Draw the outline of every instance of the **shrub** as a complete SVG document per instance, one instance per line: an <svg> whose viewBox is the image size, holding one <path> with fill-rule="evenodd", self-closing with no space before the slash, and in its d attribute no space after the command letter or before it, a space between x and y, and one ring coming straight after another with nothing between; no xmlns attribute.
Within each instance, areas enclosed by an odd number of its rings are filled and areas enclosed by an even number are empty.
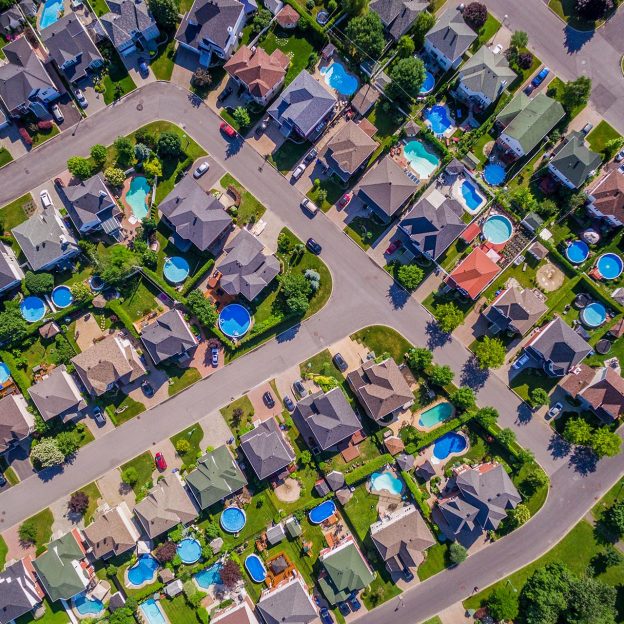
<svg viewBox="0 0 624 624"><path fill-rule="evenodd" d="M182 439L177 440L176 444L175 445L176 451L180 454L184 454L189 452L191 448L191 446L188 440L182 438Z"/></svg>
<svg viewBox="0 0 624 624"><path fill-rule="evenodd" d="M176 133L170 132L164 132L159 135L157 146L157 151L160 156L166 158L178 158L181 152L181 142L180 138Z"/></svg>
<svg viewBox="0 0 624 624"><path fill-rule="evenodd" d="M155 558L162 564L168 563L173 560L176 555L177 549L176 544L172 541L166 541L157 548L154 553Z"/></svg>
<svg viewBox="0 0 624 624"><path fill-rule="evenodd" d="M466 22L476 30L478 30L483 27L487 20L488 16L487 8L484 4L477 2L472 2L464 8L463 16Z"/></svg>
<svg viewBox="0 0 624 624"><path fill-rule="evenodd" d="M242 128L249 126L251 122L251 118L249 112L246 107L239 106L233 111L232 115L237 124Z"/></svg>
<svg viewBox="0 0 624 624"><path fill-rule="evenodd" d="M67 164L68 169L72 175L82 180L89 178L92 174L92 167L90 162L88 159L77 156L73 156L68 159Z"/></svg>
<svg viewBox="0 0 624 624"><path fill-rule="evenodd" d="M538 387L531 389L529 396L529 401L532 407L535 408L549 404L549 397L548 393L545 389Z"/></svg>
<svg viewBox="0 0 624 624"><path fill-rule="evenodd" d="M53 122L49 120L41 120L37 122L37 128L38 130L47 131L51 130L53 126Z"/></svg>
<svg viewBox="0 0 624 624"><path fill-rule="evenodd" d="M137 484L139 479L137 469L131 466L122 471L121 475L121 479L123 483L127 485L132 486Z"/></svg>
<svg viewBox="0 0 624 624"><path fill-rule="evenodd" d="M105 178L108 183L109 184L114 187L118 187L122 186L125 180L125 176L124 171L118 168L114 167L110 167L105 170L104 175Z"/></svg>
<svg viewBox="0 0 624 624"><path fill-rule="evenodd" d="M68 505L69 511L76 514L84 515L88 509L89 503L89 497L86 493L81 491L77 491L71 495Z"/></svg>
<svg viewBox="0 0 624 624"><path fill-rule="evenodd" d="M28 520L21 524L18 530L19 539L22 544L36 544L38 536L37 527L35 523L30 520Z"/></svg>
<svg viewBox="0 0 624 624"><path fill-rule="evenodd" d="M208 69L201 67L197 67L195 70L191 79L191 85L196 88L200 89L208 87L212 84L212 76Z"/></svg>
<svg viewBox="0 0 624 624"><path fill-rule="evenodd" d="M91 147L90 154L92 159L98 167L102 167L105 163L107 158L107 150L105 146L100 144L97 144Z"/></svg>
<svg viewBox="0 0 624 624"><path fill-rule="evenodd" d="M460 564L468 557L466 549L462 545L457 542L453 542L450 546L448 551L449 557L451 564L456 565Z"/></svg>
<svg viewBox="0 0 624 624"><path fill-rule="evenodd" d="M220 571L220 575L223 585L227 588L231 590L242 580L242 573L239 564L229 558L223 565Z"/></svg>
<svg viewBox="0 0 624 624"><path fill-rule="evenodd" d="M22 127L20 127L18 133L19 131L20 136L24 142L27 146L31 146L33 143L33 141L31 137L26 128Z"/></svg>
<svg viewBox="0 0 624 624"><path fill-rule="evenodd" d="M30 458L36 467L41 468L51 467L62 464L66 457L59 447L56 441L52 438L44 438L31 448Z"/></svg>
<svg viewBox="0 0 624 624"><path fill-rule="evenodd" d="M392 463L393 459L390 454L385 454L368 461L362 466L345 475L345 481L348 486L353 485L363 480L373 473L381 469L386 463Z"/></svg>
<svg viewBox="0 0 624 624"><path fill-rule="evenodd" d="M520 68L526 70L530 68L533 62L534 57L532 53L528 51L524 51L518 55L517 62Z"/></svg>
<svg viewBox="0 0 624 624"><path fill-rule="evenodd" d="M24 278L24 287L27 292L32 295L43 295L51 292L54 287L54 278L52 274L43 272L41 273L34 273L30 271L27 271Z"/></svg>

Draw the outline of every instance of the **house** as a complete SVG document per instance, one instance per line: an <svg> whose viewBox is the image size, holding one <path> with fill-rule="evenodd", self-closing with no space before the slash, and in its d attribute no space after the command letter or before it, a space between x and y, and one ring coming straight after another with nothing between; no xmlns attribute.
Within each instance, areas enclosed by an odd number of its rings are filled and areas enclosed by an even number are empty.
<svg viewBox="0 0 624 624"><path fill-rule="evenodd" d="M369 417L377 421L393 417L399 412L411 406L414 401L414 396L408 384L399 367L391 357L379 363L369 360L356 370L348 373L347 379L350 386Z"/></svg>
<svg viewBox="0 0 624 624"><path fill-rule="evenodd" d="M546 302L532 290L518 286L512 286L501 292L483 314L490 324L490 328L493 333L509 332L523 336L529 331L548 309Z"/></svg>
<svg viewBox="0 0 624 624"><path fill-rule="evenodd" d="M463 56L477 37L476 33L464 20L462 13L455 8L448 8L437 20L436 24L428 31L425 37L424 50L432 56L444 71L457 68L460 64Z"/></svg>
<svg viewBox="0 0 624 624"><path fill-rule="evenodd" d="M139 48L145 50L153 46L153 42L159 37L160 32L145 0L111 0L106 3L110 10L99 18L107 36L113 45L122 56L128 56L136 52Z"/></svg>
<svg viewBox="0 0 624 624"><path fill-rule="evenodd" d="M85 541L88 546L88 552L96 559L107 559L121 555L136 547L136 543L140 540L140 535L132 520L131 514L126 502L123 502L117 506L103 513L98 517L82 531Z"/></svg>
<svg viewBox="0 0 624 624"><path fill-rule="evenodd" d="M554 152L548 166L548 171L569 189L578 189L591 177L600 166L602 161L601 155L589 149L585 143L584 135L579 132L571 132Z"/></svg>
<svg viewBox="0 0 624 624"><path fill-rule="evenodd" d="M468 100L475 102L482 107L486 108L496 101L505 89L518 75L510 68L506 57L502 54L495 54L491 49L484 45L463 65L459 73L457 91L460 96Z"/></svg>
<svg viewBox="0 0 624 624"><path fill-rule="evenodd" d="M205 251L225 238L232 225L232 220L219 200L211 194L206 193L196 182L191 175L187 175L178 183L159 205L159 210L166 223L178 236L183 241L194 244L200 251Z"/></svg>
<svg viewBox="0 0 624 624"><path fill-rule="evenodd" d="M332 117L337 100L334 94L327 89L323 84L314 78L304 69L295 78L273 103L268 109L268 113L276 122L285 136L289 136L293 133L311 141L315 140L325 126L326 122Z"/></svg>
<svg viewBox="0 0 624 624"><path fill-rule="evenodd" d="M389 154L365 173L358 186L356 192L361 201L372 209L377 217L387 223L394 214L400 211L417 189L417 184L405 174L401 168Z"/></svg>
<svg viewBox="0 0 624 624"><path fill-rule="evenodd" d="M290 63L290 59L285 53L278 49L269 54L263 49L258 47L253 50L246 45L242 45L223 67L236 83L245 88L253 100L264 107L279 90L283 85L288 67Z"/></svg>
<svg viewBox="0 0 624 624"><path fill-rule="evenodd" d="M34 416L29 412L27 403L23 396L19 394L9 394L0 399L0 455L12 449L29 436L34 430Z"/></svg>
<svg viewBox="0 0 624 624"><path fill-rule="evenodd" d="M238 233L224 248L225 255L217 262L216 268L221 275L218 286L231 296L242 296L249 301L254 300L279 273L281 268L279 260L272 254L266 252L263 244L252 233L245 229L241 229Z"/></svg>
<svg viewBox="0 0 624 624"><path fill-rule="evenodd" d="M281 624L285 623L300 624L308 624L318 619L318 611L300 575L298 574L286 582L263 591L262 595L256 606L257 610L265 624Z"/></svg>
<svg viewBox="0 0 624 624"><path fill-rule="evenodd" d="M279 543L285 539L286 535L284 526L281 522L268 527L267 526L266 533L266 537L269 544L273 546Z"/></svg>
<svg viewBox="0 0 624 624"><path fill-rule="evenodd" d="M351 106L356 113L362 117L365 117L379 99L381 95L379 91L371 84L363 84L350 101Z"/></svg>
<svg viewBox="0 0 624 624"><path fill-rule="evenodd" d="M35 214L11 230L15 239L27 260L28 264L33 271L50 271L60 264L65 263L80 253L76 240L64 223L54 207L49 207Z"/></svg>
<svg viewBox="0 0 624 624"><path fill-rule="evenodd" d="M323 550L319 555L319 559L323 567L323 574L318 580L321 591L329 603L333 606L345 600L351 592L356 592L366 587L374 580L375 576L356 544L353 536L349 536L336 547Z"/></svg>
<svg viewBox="0 0 624 624"><path fill-rule="evenodd" d="M246 13L244 4L236 0L194 0L190 10L183 18L174 37L182 47L197 54L199 65L206 67L210 67L229 59L238 44L240 35L246 22Z"/></svg>
<svg viewBox="0 0 624 624"><path fill-rule="evenodd" d="M7 62L0 67L0 99L11 117L18 118L30 112L39 118L49 119L47 106L61 96L41 61L30 45L26 37L20 37L4 46L3 52Z"/></svg>
<svg viewBox="0 0 624 624"><path fill-rule="evenodd" d="M480 536L483 531L496 530L507 515L508 510L515 508L522 500L516 488L502 465L498 463L485 463L477 466L462 465L455 470L454 487L451 495L439 501L437 505L438 525L448 538L453 540L457 539L465 543L471 543Z"/></svg>
<svg viewBox="0 0 624 624"><path fill-rule="evenodd" d="M64 188L63 191L67 199L66 207L68 214L77 230L83 235L96 230L101 230L108 234L114 235L120 228L118 217L121 212L107 187L101 174L97 174L90 178Z"/></svg>
<svg viewBox="0 0 624 624"><path fill-rule="evenodd" d="M337 387L326 393L320 391L307 396L297 403L296 407L292 414L293 421L307 445L315 452L326 451L343 441L348 439L362 428L362 424L348 402L341 388Z"/></svg>
<svg viewBox="0 0 624 624"><path fill-rule="evenodd" d="M30 397L45 422L57 418L62 422L68 422L79 418L83 415L83 411L87 406L73 377L67 370L67 366L63 364L54 368L49 374L29 388Z"/></svg>
<svg viewBox="0 0 624 624"><path fill-rule="evenodd" d="M212 612L211 620L212 624L260 624L254 613L254 604L246 594L243 600L233 605L221 610L217 610Z"/></svg>
<svg viewBox="0 0 624 624"><path fill-rule="evenodd" d="M240 448L249 462L254 471L260 480L266 479L281 471L294 461L295 456L293 451L274 419L270 418L260 423L253 430L243 435L240 439Z"/></svg>
<svg viewBox="0 0 624 624"><path fill-rule="evenodd" d="M19 285L24 277L24 274L10 245L0 241L0 293L5 292Z"/></svg>
<svg viewBox="0 0 624 624"><path fill-rule="evenodd" d="M180 480L174 473L159 479L157 485L153 487L145 498L135 505L134 513L147 536L152 539L170 530L179 524L186 525L197 519L198 512L192 500Z"/></svg>
<svg viewBox="0 0 624 624"><path fill-rule="evenodd" d="M430 531L423 518L414 505L410 504L387 514L379 521L371 525L370 536L387 568L390 573L401 573L405 571L416 569L424 559L426 549L436 544L436 540Z"/></svg>
<svg viewBox="0 0 624 624"><path fill-rule="evenodd" d="M120 335L110 335L73 357L71 361L74 365L77 374L89 393L94 396L100 396L116 387L133 382L147 373L135 348L129 340Z"/></svg>
<svg viewBox="0 0 624 624"><path fill-rule="evenodd" d="M500 272L500 268L496 262L484 251L478 246L452 271L447 279L448 284L458 289L463 294L475 300L479 295L491 282Z"/></svg>
<svg viewBox="0 0 624 624"><path fill-rule="evenodd" d="M248 482L226 446L222 445L207 453L197 461L197 467L187 475L186 480L187 487L195 498L200 508L204 510L241 490Z"/></svg>
<svg viewBox="0 0 624 624"><path fill-rule="evenodd" d="M277 15L283 7L284 3L280 0L264 0L264 6L270 11L273 16Z"/></svg>
<svg viewBox="0 0 624 624"><path fill-rule="evenodd" d="M503 129L497 140L498 145L508 153L520 158L532 152L565 116L565 111L560 103L541 92L530 100L524 93L520 91L499 114L496 121Z"/></svg>
<svg viewBox="0 0 624 624"><path fill-rule="evenodd" d="M549 376L561 377L570 372L581 363L584 358L592 352L592 347L577 333L557 315L553 320L542 328L524 347L525 351L539 362Z"/></svg>
<svg viewBox="0 0 624 624"><path fill-rule="evenodd" d="M47 594L51 602L70 599L86 589L94 575L94 571L87 561L79 530L76 528L48 544L45 552L33 561L33 566L39 581Z"/></svg>
<svg viewBox="0 0 624 624"><path fill-rule="evenodd" d="M364 167L373 153L379 145L360 126L352 121L348 121L328 142L325 150L321 156L333 173L346 183L355 173Z"/></svg>
<svg viewBox="0 0 624 624"><path fill-rule="evenodd" d="M27 556L6 566L0 574L0 624L8 624L36 609L40 606L44 597L44 593L35 576L32 564L32 557Z"/></svg>
<svg viewBox="0 0 624 624"><path fill-rule="evenodd" d="M176 309L171 309L163 314L143 328L141 332L141 339L147 351L156 365L171 358L178 358L197 346L198 341L190 329L181 312Z"/></svg>
<svg viewBox="0 0 624 624"><path fill-rule="evenodd" d="M44 44L48 50L50 57L63 76L71 83L75 83L87 77L91 73L103 65L104 60L95 44L80 20L72 11L68 13L41 31L41 36Z"/></svg>
<svg viewBox="0 0 624 624"><path fill-rule="evenodd" d="M293 30L298 24L301 17L297 11L291 5L285 4L276 15L275 20L280 27L285 30Z"/></svg>
<svg viewBox="0 0 624 624"><path fill-rule="evenodd" d="M399 38L407 33L419 14L428 8L428 3L421 0L374 0L369 4L369 9L377 14L380 18L387 32L394 41L398 41Z"/></svg>
<svg viewBox="0 0 624 624"><path fill-rule="evenodd" d="M465 229L466 225L463 220L463 207L455 198L445 196L437 189L433 189L427 196L420 199L405 216L399 224L399 229L404 232L414 250L429 259L435 261L440 257Z"/></svg>
<svg viewBox="0 0 624 624"><path fill-rule="evenodd" d="M25 18L17 6L11 6L1 13L0 14L0 26L3 36L7 37L22 31L25 23Z"/></svg>
<svg viewBox="0 0 624 624"><path fill-rule="evenodd" d="M619 368L614 368L610 366L605 366L594 369L581 363L575 370L569 373L559 386L575 399L580 402L582 406L593 411L603 422L610 423L619 420L624 412L624 380L621 375Z"/></svg>
<svg viewBox="0 0 624 624"><path fill-rule="evenodd" d="M613 168L605 175L598 180L587 189L587 193L589 202L587 210L593 216L603 219L609 224L614 227L621 227L624 223L624 173L617 168Z"/></svg>

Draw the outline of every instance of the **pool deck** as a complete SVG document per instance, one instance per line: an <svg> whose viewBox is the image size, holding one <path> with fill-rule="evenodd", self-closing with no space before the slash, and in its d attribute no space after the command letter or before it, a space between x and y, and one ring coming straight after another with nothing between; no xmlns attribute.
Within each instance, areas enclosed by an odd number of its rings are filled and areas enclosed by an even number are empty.
<svg viewBox="0 0 624 624"><path fill-rule="evenodd" d="M441 460L434 456L433 449L435 442L431 444L428 448L431 452L431 456L428 458L432 464L437 468L438 465L441 468L448 463L451 459L455 457L459 457L465 454L470 448L470 442L467 436L464 432L460 431L456 431L454 432L463 437L466 443L466 447L462 451L450 453L446 458Z"/></svg>
<svg viewBox="0 0 624 624"><path fill-rule="evenodd" d="M347 61L345 61L336 51L327 59L322 59L317 65L312 75L317 80L326 88L334 93L338 100L346 102L353 96L342 94L334 88L327 84L321 70L332 65L335 62L340 63L345 69L346 73L358 80L358 86L356 90L360 88L361 82L357 75L352 72Z"/></svg>
<svg viewBox="0 0 624 624"><path fill-rule="evenodd" d="M37 16L36 21L38 31L46 30L41 28L41 19L43 14L43 10L45 5L45 1L42 1L37 11ZM63 16L67 15L72 12L70 4L68 0L63 0ZM51 26L52 24L47 25Z"/></svg>
<svg viewBox="0 0 624 624"><path fill-rule="evenodd" d="M420 431L427 432L431 431L441 426L445 421L455 417L456 411L455 407L452 405L452 411L450 416L443 421L441 421L437 424L431 427L424 427L419 424L420 416L424 413L438 405L442 403L448 403L447 399L440 397L433 402L429 405L415 412L414 413L413 421L415 428Z"/></svg>
<svg viewBox="0 0 624 624"><path fill-rule="evenodd" d="M458 201L463 207L465 212L473 217L482 212L488 203L488 198L480 187L476 180L472 180L469 176L463 175L459 175L455 180L451 186L451 191L452 197ZM470 183L476 188L479 195L483 201L476 209L471 209L467 204L462 192L462 186L465 181Z"/></svg>
<svg viewBox="0 0 624 624"><path fill-rule="evenodd" d="M134 172L127 177L124 182L119 197L123 210L121 226L121 230L126 244L130 243L136 236L138 228L141 226L141 222L134 215L131 207L126 200L126 196L129 190L132 180L136 177L145 177L142 173ZM152 192L147 196L146 200L151 207L151 198Z"/></svg>

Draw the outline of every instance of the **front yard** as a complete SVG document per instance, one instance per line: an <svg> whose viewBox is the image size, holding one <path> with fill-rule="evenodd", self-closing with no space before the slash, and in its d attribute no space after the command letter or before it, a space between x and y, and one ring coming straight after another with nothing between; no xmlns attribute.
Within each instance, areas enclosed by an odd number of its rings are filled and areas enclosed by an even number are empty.
<svg viewBox="0 0 624 624"><path fill-rule="evenodd" d="M241 197L241 202L237 209L237 213L235 219L236 224L240 227L257 222L262 216L266 210L265 206L261 203L234 178L234 177L227 173L219 182L222 188L227 190L230 185L237 190Z"/></svg>
<svg viewBox="0 0 624 624"><path fill-rule="evenodd" d="M100 52L108 63L102 74L101 81L104 89L103 96L105 104L109 105L135 89L136 85L130 76L116 49L106 39L98 44Z"/></svg>
<svg viewBox="0 0 624 624"><path fill-rule="evenodd" d="M603 153L606 145L609 141L620 138L621 136L608 122L601 120L599 124L588 134L587 139L590 148L594 151L599 153Z"/></svg>
<svg viewBox="0 0 624 624"><path fill-rule="evenodd" d="M386 230L391 224L382 222L375 217L366 217L356 216L348 223L345 229L345 233L359 245L362 249L367 250Z"/></svg>
<svg viewBox="0 0 624 624"><path fill-rule="evenodd" d="M133 483L129 483L136 495L138 501L144 497L153 484L152 476L155 466L154 459L148 450L132 460L122 465L120 469L122 475L131 468L134 473Z"/></svg>
<svg viewBox="0 0 624 624"><path fill-rule="evenodd" d="M380 325L366 327L352 335L351 339L363 344L377 356L387 352L395 361L399 365L404 362L404 354L413 346L404 337L394 330L388 327Z"/></svg>

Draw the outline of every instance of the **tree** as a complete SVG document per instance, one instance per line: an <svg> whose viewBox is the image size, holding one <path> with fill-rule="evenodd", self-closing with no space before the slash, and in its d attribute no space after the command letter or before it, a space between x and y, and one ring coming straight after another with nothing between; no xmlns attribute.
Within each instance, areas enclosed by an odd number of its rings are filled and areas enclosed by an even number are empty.
<svg viewBox="0 0 624 624"><path fill-rule="evenodd" d="M612 159L615 155L624 145L624 138L618 137L610 140L605 143L603 150L602 150L607 160Z"/></svg>
<svg viewBox="0 0 624 624"><path fill-rule="evenodd" d="M510 47L514 48L518 50L527 48L529 39L528 35L525 31L513 31L510 41Z"/></svg>
<svg viewBox="0 0 624 624"><path fill-rule="evenodd" d="M563 622L569 624L613 624L616 620L617 613L616 608L617 592L616 588L608 585L597 579L585 576L573 579L567 595L567 608L563 616Z"/></svg>
<svg viewBox="0 0 624 624"><path fill-rule="evenodd" d="M178 454L184 454L189 452L191 448L189 441L183 438L176 441L175 448Z"/></svg>
<svg viewBox="0 0 624 624"><path fill-rule="evenodd" d="M549 397L548 392L544 389L540 387L535 387L530 390L529 396L529 400L530 404L533 408L537 408L549 404Z"/></svg>
<svg viewBox="0 0 624 624"><path fill-rule="evenodd" d="M89 496L85 492L81 491L77 491L72 494L68 503L68 508L70 512L75 514L84 515L88 509L89 503Z"/></svg>
<svg viewBox="0 0 624 624"><path fill-rule="evenodd" d="M54 287L54 278L52 274L43 272L41 273L34 273L30 271L27 271L24 278L24 287L28 294L35 295L43 295L51 292Z"/></svg>
<svg viewBox="0 0 624 624"><path fill-rule="evenodd" d="M172 541L169 540L164 542L155 550L154 555L157 560L162 564L168 563L173 560L177 553L177 548L176 544Z"/></svg>
<svg viewBox="0 0 624 624"><path fill-rule="evenodd" d="M256 14L253 19L252 24L252 28L253 32L258 33L267 27L270 23L272 19L272 15L270 11L263 8L259 8Z"/></svg>
<svg viewBox="0 0 624 624"><path fill-rule="evenodd" d="M239 106L233 112L233 117L236 122L239 126L243 128L249 126L251 122L250 115L248 111L245 107Z"/></svg>
<svg viewBox="0 0 624 624"><path fill-rule="evenodd" d="M433 361L433 353L428 349L421 347L416 347L409 350L405 355L408 364L415 372L422 372L428 369L431 365Z"/></svg>
<svg viewBox="0 0 624 624"><path fill-rule="evenodd" d="M487 429L494 426L497 422L499 415L498 411L492 407L487 406L477 410L475 417L480 424Z"/></svg>
<svg viewBox="0 0 624 624"><path fill-rule="evenodd" d="M462 411L466 411L475 407L476 405L476 399L474 391L470 387L463 386L454 391L450 396L451 403L458 409Z"/></svg>
<svg viewBox="0 0 624 624"><path fill-rule="evenodd" d="M149 7L158 26L164 30L169 31L173 30L177 25L179 8L177 0L149 0Z"/></svg>
<svg viewBox="0 0 624 624"><path fill-rule="evenodd" d="M591 438L590 445L594 453L600 458L606 456L611 457L617 455L619 452L621 444L621 440L617 434L604 427L599 427L593 434Z"/></svg>
<svg viewBox="0 0 624 624"><path fill-rule="evenodd" d="M118 136L113 143L116 153L116 160L119 165L123 167L128 166L132 163L134 156L134 147L132 142L128 137L122 136Z"/></svg>
<svg viewBox="0 0 624 624"><path fill-rule="evenodd" d="M89 159L77 156L73 156L68 159L67 164L68 169L73 176L82 180L89 178L92 174L92 167Z"/></svg>
<svg viewBox="0 0 624 624"><path fill-rule="evenodd" d="M76 303L84 303L90 299L92 295L91 290L88 285L83 282L78 282L73 285L70 288L73 298Z"/></svg>
<svg viewBox="0 0 624 624"><path fill-rule="evenodd" d="M162 132L158 138L157 147L157 151L160 156L164 158L178 158L181 152L181 141L179 136L173 132Z"/></svg>
<svg viewBox="0 0 624 624"><path fill-rule="evenodd" d="M209 521L204 525L204 534L207 539L210 540L214 539L220 536L220 530L218 526L215 522Z"/></svg>
<svg viewBox="0 0 624 624"><path fill-rule="evenodd" d="M397 279L402 286L411 291L415 289L421 282L424 276L423 270L418 265L412 264L410 265L400 265L397 271Z"/></svg>
<svg viewBox="0 0 624 624"><path fill-rule="evenodd" d="M138 473L135 467L129 466L122 471L121 476L121 480L125 485L133 486L138 483L139 478Z"/></svg>
<svg viewBox="0 0 624 624"><path fill-rule="evenodd" d="M113 612L107 617L109 624L135 624L136 620L134 616L133 609L127 606L117 609ZM126 601L126 606L128 603Z"/></svg>
<svg viewBox="0 0 624 624"><path fill-rule="evenodd" d="M592 428L587 421L579 417L573 417L566 422L563 433L564 439L572 444L585 446L590 444L592 437Z"/></svg>
<svg viewBox="0 0 624 624"><path fill-rule="evenodd" d="M558 207L556 203L550 199L544 199L538 206L537 210L538 214L547 219L548 218L554 215L558 212Z"/></svg>
<svg viewBox="0 0 624 624"><path fill-rule="evenodd" d="M448 552L449 559L452 565L457 565L463 562L467 557L467 552L466 548L457 542L453 542L450 546Z"/></svg>
<svg viewBox="0 0 624 624"><path fill-rule="evenodd" d="M361 14L366 8L368 4L368 0L346 0L346 4L347 12L352 16L357 16Z"/></svg>
<svg viewBox="0 0 624 624"><path fill-rule="evenodd" d="M133 270L137 263L136 255L125 246L118 245L111 248L110 252L104 256L100 258L100 267L99 274L103 281L111 285L117 285L128 277Z"/></svg>
<svg viewBox="0 0 624 624"><path fill-rule="evenodd" d="M384 28L380 18L377 13L371 11L362 15L352 18L349 22L346 28L346 36L353 44L353 52L358 60L370 59L377 60L380 56L385 46Z"/></svg>
<svg viewBox="0 0 624 624"><path fill-rule="evenodd" d="M527 70L532 66L534 58L533 54L529 51L523 51L518 54L517 58L517 62L518 66L522 69Z"/></svg>
<svg viewBox="0 0 624 624"><path fill-rule="evenodd" d="M504 364L506 352L504 344L500 339L495 337L485 336L482 340L478 341L474 349L475 356L481 369L489 369L498 368Z"/></svg>
<svg viewBox="0 0 624 624"><path fill-rule="evenodd" d="M21 543L25 545L30 544L36 544L38 536L37 526L32 520L28 520L23 523L19 526L18 532L19 538Z"/></svg>
<svg viewBox="0 0 624 624"><path fill-rule="evenodd" d="M397 51L399 58L405 58L409 57L413 55L415 51L415 45L413 39L407 35L404 35L399 38L397 46Z"/></svg>
<svg viewBox="0 0 624 624"><path fill-rule="evenodd" d="M209 70L200 66L198 66L195 70L192 76L191 81L191 85L196 88L201 89L209 87L212 83L212 76Z"/></svg>
<svg viewBox="0 0 624 624"><path fill-rule="evenodd" d="M319 60L318 54L314 51L312 51L309 56L308 58L307 67L310 72L313 72Z"/></svg>
<svg viewBox="0 0 624 624"><path fill-rule="evenodd" d="M409 101L415 98L420 94L420 90L425 79L426 72L423 61L419 57L409 56L411 57L401 59L395 63L390 71L390 75L391 81L386 88L386 92L389 97L404 101Z"/></svg>
<svg viewBox="0 0 624 624"><path fill-rule="evenodd" d="M454 303L450 302L448 303L437 305L435 309L435 315L438 321L439 326L442 331L446 333L450 333L464 322L464 314Z"/></svg>
<svg viewBox="0 0 624 624"><path fill-rule="evenodd" d="M515 442L516 438L515 432L509 428L503 428L498 435L498 439L501 444L507 447L511 446Z"/></svg>
<svg viewBox="0 0 624 624"><path fill-rule="evenodd" d="M435 23L435 18L433 14L428 11L422 11L417 17L413 27L413 37L416 49L421 49L424 44L425 36Z"/></svg>
<svg viewBox="0 0 624 624"><path fill-rule="evenodd" d="M28 324L22 316L19 309L18 301L11 305L13 302L7 301L5 304L5 310L0 313L0 341L10 341L14 343L19 342L26 334L28 330Z"/></svg>
<svg viewBox="0 0 624 624"><path fill-rule="evenodd" d="M560 616L567 608L567 595L572 579L572 575L566 566L560 563L551 563L536 570L529 578L521 591L519 605L526 624L557 624Z"/></svg>
<svg viewBox="0 0 624 624"><path fill-rule="evenodd" d="M109 184L114 187L118 187L122 186L125 180L125 174L123 170L115 167L110 167L105 170L104 175L105 178L108 183Z"/></svg>
<svg viewBox="0 0 624 624"><path fill-rule="evenodd" d="M222 583L227 589L232 590L242 579L242 574L239 565L231 559L228 559L223 565L220 571L220 575Z"/></svg>
<svg viewBox="0 0 624 624"><path fill-rule="evenodd" d="M527 472L522 484L526 488L532 492L536 491L542 487L548 485L549 481L545 472L536 465Z"/></svg>
<svg viewBox="0 0 624 624"><path fill-rule="evenodd" d="M624 536L624 501L620 501L611 506L605 513L604 518L605 522L609 528L619 536Z"/></svg>
<svg viewBox="0 0 624 624"><path fill-rule="evenodd" d="M312 460L312 457L310 451L306 450L305 450L301 452L299 459L299 463L304 466L306 466L310 464Z"/></svg>
<svg viewBox="0 0 624 624"><path fill-rule="evenodd" d="M155 157L144 163L144 171L147 176L151 179L158 177L162 177L162 162L157 158Z"/></svg>
<svg viewBox="0 0 624 624"><path fill-rule="evenodd" d="M312 288L309 281L302 274L289 272L280 277L280 295L288 313L298 316L303 315L307 310L309 306L309 299L312 293Z"/></svg>
<svg viewBox="0 0 624 624"><path fill-rule="evenodd" d="M569 113L576 108L580 108L587 104L590 96L592 83L591 79L585 76L580 76L580 77L565 84L561 96L561 103L565 110Z"/></svg>
<svg viewBox="0 0 624 624"><path fill-rule="evenodd" d="M575 11L583 18L590 21L597 21L603 18L614 9L615 5L613 0L575 0Z"/></svg>
<svg viewBox="0 0 624 624"><path fill-rule="evenodd" d="M63 455L65 459L75 454L79 447L79 438L76 431L62 431L56 435L55 440L57 447Z"/></svg>
<svg viewBox="0 0 624 624"><path fill-rule="evenodd" d="M536 211L538 207L538 203L530 189L524 186L520 186L508 194L510 202L523 214Z"/></svg>
<svg viewBox="0 0 624 624"><path fill-rule="evenodd" d="M187 299L188 306L194 316L196 316L200 323L206 327L214 327L217 321L218 313L213 303L205 297L200 290L192 290Z"/></svg>
<svg viewBox="0 0 624 624"><path fill-rule="evenodd" d="M463 15L465 21L478 32L486 23L488 16L487 8L484 4L477 2L472 2L464 8Z"/></svg>
<svg viewBox="0 0 624 624"><path fill-rule="evenodd" d="M152 151L149 147L142 143L136 143L134 147L134 155L136 159L140 162L142 162L150 158Z"/></svg>
<svg viewBox="0 0 624 624"><path fill-rule="evenodd" d="M498 586L487 599L488 614L496 621L515 621L519 613L518 597L516 593L503 586Z"/></svg>
<svg viewBox="0 0 624 624"><path fill-rule="evenodd" d="M446 365L434 365L429 372L428 376L431 383L439 387L443 387L449 384L453 381L454 374L450 367Z"/></svg>
<svg viewBox="0 0 624 624"><path fill-rule="evenodd" d="M38 468L46 468L62 464L66 458L59 448L56 442L53 438L44 438L31 448L30 459Z"/></svg>
<svg viewBox="0 0 624 624"><path fill-rule="evenodd" d="M508 516L510 522L513 528L517 528L526 523L531 517L531 513L529 509L526 505L521 503L517 505L517 507L509 511Z"/></svg>
<svg viewBox="0 0 624 624"><path fill-rule="evenodd" d="M90 153L91 157L97 166L100 168L105 164L107 157L107 151L106 147L100 144L97 144L91 147Z"/></svg>

